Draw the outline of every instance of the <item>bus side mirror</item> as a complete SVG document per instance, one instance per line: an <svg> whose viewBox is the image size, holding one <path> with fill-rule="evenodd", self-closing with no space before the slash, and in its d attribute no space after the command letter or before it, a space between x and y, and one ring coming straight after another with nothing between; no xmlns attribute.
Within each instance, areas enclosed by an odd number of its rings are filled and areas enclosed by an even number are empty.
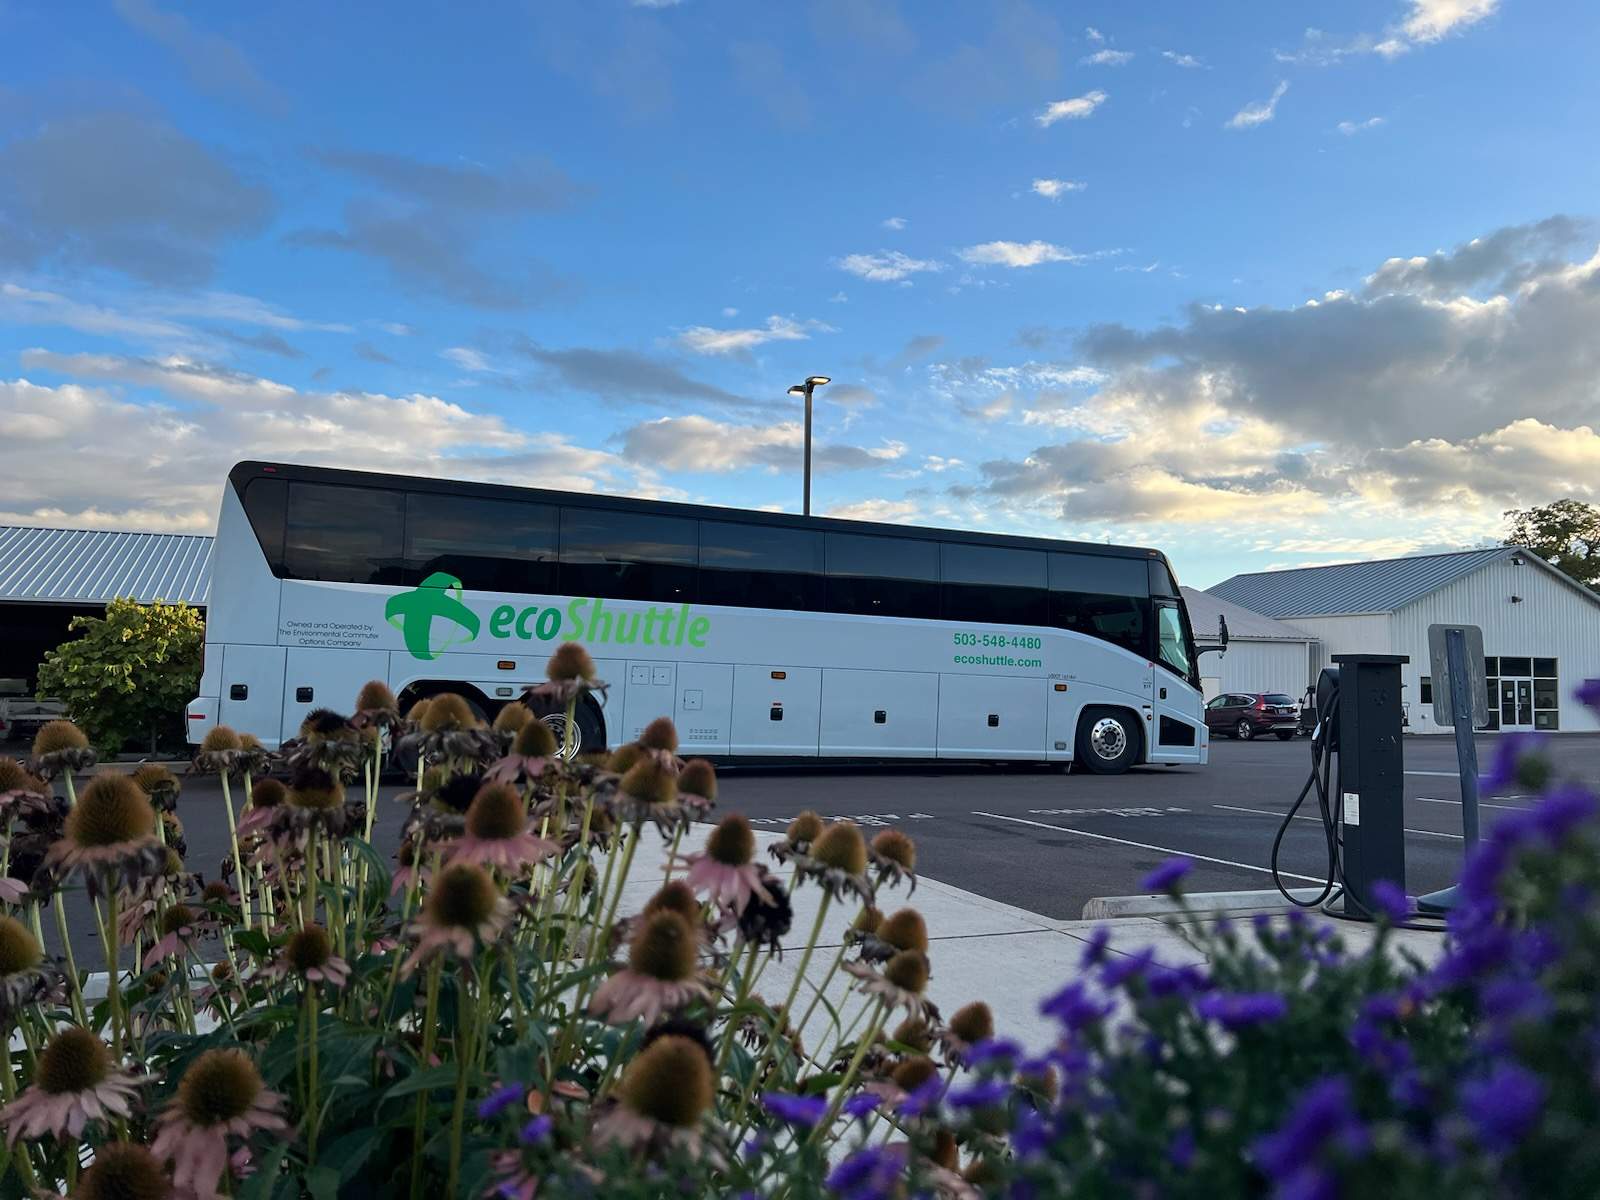
<svg viewBox="0 0 1600 1200"><path fill-rule="evenodd" d="M1219 628L1219 639L1221 650L1225 652L1229 644L1230 638L1230 634L1225 615L1219 614L1218 620Z"/></svg>

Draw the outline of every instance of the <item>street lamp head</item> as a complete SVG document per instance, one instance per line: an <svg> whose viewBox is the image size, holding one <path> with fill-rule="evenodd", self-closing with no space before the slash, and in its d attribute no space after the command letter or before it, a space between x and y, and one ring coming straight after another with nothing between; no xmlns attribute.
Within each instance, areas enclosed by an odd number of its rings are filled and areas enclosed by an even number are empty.
<svg viewBox="0 0 1600 1200"><path fill-rule="evenodd" d="M800 396L805 394L807 389L802 385L794 385L787 389L787 394Z"/></svg>
<svg viewBox="0 0 1600 1200"><path fill-rule="evenodd" d="M830 377L817 375L809 377L806 381L807 385L813 387L825 385L830 382Z"/></svg>

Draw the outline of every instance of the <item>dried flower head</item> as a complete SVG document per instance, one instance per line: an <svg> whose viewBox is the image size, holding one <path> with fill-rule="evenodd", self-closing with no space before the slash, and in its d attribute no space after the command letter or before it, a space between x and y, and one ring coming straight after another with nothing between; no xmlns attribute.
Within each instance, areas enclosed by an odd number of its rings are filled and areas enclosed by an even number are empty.
<svg viewBox="0 0 1600 1200"><path fill-rule="evenodd" d="M813 880L836 898L852 893L864 904L872 904L874 888L866 874L867 854L866 844L859 829L852 821L838 821L827 826L804 850L798 849L793 839L773 844L772 851L780 860L792 859L796 867L796 878Z"/></svg>
<svg viewBox="0 0 1600 1200"><path fill-rule="evenodd" d="M649 819L664 832L680 827L690 819L690 814L679 801L675 777L656 758L647 756L635 763L621 779L612 802L615 813L620 819L637 824Z"/></svg>
<svg viewBox="0 0 1600 1200"><path fill-rule="evenodd" d="M47 998L53 994L61 981L45 961L42 946L29 929L22 922L11 916L0 916L0 1019L8 1028L11 1018L28 1004Z"/></svg>
<svg viewBox="0 0 1600 1200"><path fill-rule="evenodd" d="M444 868L435 879L426 902L427 913L440 925L474 930L490 919L500 897L491 879L482 869L470 864L459 864Z"/></svg>
<svg viewBox="0 0 1600 1200"><path fill-rule="evenodd" d="M425 717L428 710L431 706L430 698L425 697L416 701L405 714L405 720L415 726L420 726Z"/></svg>
<svg viewBox="0 0 1600 1200"><path fill-rule="evenodd" d="M786 839L801 848L811 845L823 832L825 827L822 817L813 810L804 810L792 820L786 830Z"/></svg>
<svg viewBox="0 0 1600 1200"><path fill-rule="evenodd" d="M44 792L45 784L31 773L17 760L6 756L0 756L0 796L16 793L27 793L40 794Z"/></svg>
<svg viewBox="0 0 1600 1200"><path fill-rule="evenodd" d="M676 728L672 720L667 717L658 717L647 724L638 739L639 746L646 750L655 751L670 755L675 753L679 743Z"/></svg>
<svg viewBox="0 0 1600 1200"><path fill-rule="evenodd" d="M535 719L533 713L521 702L513 701L502 706L491 725L494 730L509 737L513 736Z"/></svg>
<svg viewBox="0 0 1600 1200"><path fill-rule="evenodd" d="M706 759L691 759L685 764L678 777L678 788L681 793L703 799L708 807L715 803L717 791L717 781L715 769Z"/></svg>
<svg viewBox="0 0 1600 1200"><path fill-rule="evenodd" d="M948 1023L949 1032L971 1046L994 1037L994 1024L992 1011L986 1003L978 1001L965 1005L953 1014Z"/></svg>
<svg viewBox="0 0 1600 1200"><path fill-rule="evenodd" d="M691 1040L680 1036L668 1036L656 1041L629 1064L620 1089L623 1102L637 1115L681 1129L691 1128L697 1124L713 1102L714 1080L704 1052Z"/></svg>
<svg viewBox="0 0 1600 1200"><path fill-rule="evenodd" d="M15 917L0 915L0 977L7 977L30 971L37 967L43 958L42 948L29 929Z"/></svg>
<svg viewBox="0 0 1600 1200"><path fill-rule="evenodd" d="M288 800L288 789L280 780L267 778L254 783L251 800L254 807L261 808L274 808Z"/></svg>
<svg viewBox="0 0 1600 1200"><path fill-rule="evenodd" d="M93 1162L84 1170L71 1194L73 1200L166 1200L172 1190L171 1183L156 1157L144 1146L126 1142L105 1142L96 1148Z"/></svg>
<svg viewBox="0 0 1600 1200"><path fill-rule="evenodd" d="M597 990L590 1004L590 1012L613 1024L625 1024L638 1018L651 1025L659 1018L709 994L698 974L699 936L694 923L672 909L662 909L642 918L630 942L627 965L613 973Z"/></svg>
<svg viewBox="0 0 1600 1200"><path fill-rule="evenodd" d="M706 855L717 863L734 867L745 866L752 861L756 847L755 836L748 820L742 814L730 814L721 821L708 836L706 844Z"/></svg>
<svg viewBox="0 0 1600 1200"><path fill-rule="evenodd" d="M558 747L554 733L544 721L531 718L518 728L512 747L512 752L525 758L544 759L552 757L557 753Z"/></svg>
<svg viewBox="0 0 1600 1200"><path fill-rule="evenodd" d="M701 903L690 886L682 880L673 880L666 883L652 895L645 905L642 915L647 916L663 911L675 912L692 923L701 920Z"/></svg>
<svg viewBox="0 0 1600 1200"><path fill-rule="evenodd" d="M46 854L45 865L58 871L62 877L81 871L89 874L93 886L99 886L114 875L130 883L162 872L167 854L155 836L156 814L146 794L127 776L115 771L103 771L92 778L67 817L62 838L54 843Z"/></svg>
<svg viewBox="0 0 1600 1200"><path fill-rule="evenodd" d="M929 979L929 965L926 953L914 950L906 950L898 953L885 965L883 976L898 988L920 995L925 989Z"/></svg>
<svg viewBox="0 0 1600 1200"><path fill-rule="evenodd" d="M546 677L552 682L560 683L574 680L593 681L596 675L596 669L593 659L582 645L576 642L566 642L559 647L549 659L546 666Z"/></svg>
<svg viewBox="0 0 1600 1200"><path fill-rule="evenodd" d="M304 772L295 779L286 796L288 806L295 809L327 812L341 807L346 799L344 785L333 775L318 768Z"/></svg>
<svg viewBox="0 0 1600 1200"><path fill-rule="evenodd" d="M473 837L491 839L507 839L515 836L526 827L527 813L522 798L517 791L504 784L487 783L480 787L467 809L465 817L465 830Z"/></svg>
<svg viewBox="0 0 1600 1200"><path fill-rule="evenodd" d="M225 725L216 725L207 732L202 741L200 749L204 752L237 751L243 748L237 731Z"/></svg>
<svg viewBox="0 0 1600 1200"><path fill-rule="evenodd" d="M738 814L732 814L719 823L708 836L705 851L687 856L688 884L737 916L756 897L767 899L765 868L753 862L756 846L755 836L747 819Z"/></svg>
<svg viewBox="0 0 1600 1200"><path fill-rule="evenodd" d="M625 775L639 762L642 752L636 743L626 743L613 751L606 763L606 769L612 773L620 775Z"/></svg>
<svg viewBox="0 0 1600 1200"><path fill-rule="evenodd" d="M878 938L896 951L914 950L926 953L928 946L928 934L924 919L919 912L910 908L902 908L883 920L876 932Z"/></svg>
<svg viewBox="0 0 1600 1200"><path fill-rule="evenodd" d="M869 855L878 885L910 879L910 890L914 892L916 885L916 849L913 839L899 830L885 829L873 838L869 848Z"/></svg>
<svg viewBox="0 0 1600 1200"><path fill-rule="evenodd" d="M38 729L32 744L32 754L36 759L66 751L87 749L89 745L87 737L77 725L69 720L58 719L47 722Z"/></svg>
<svg viewBox="0 0 1600 1200"><path fill-rule="evenodd" d="M181 789L181 785L176 775L165 765L158 763L145 763L138 766L131 774L132 781L142 789L158 807L170 810Z"/></svg>
<svg viewBox="0 0 1600 1200"><path fill-rule="evenodd" d="M859 829L853 822L840 821L829 825L813 843L811 849L811 857L824 866L853 875L861 875L866 869L866 847Z"/></svg>
<svg viewBox="0 0 1600 1200"><path fill-rule="evenodd" d="M478 725L478 718L466 700L457 693L443 692L433 697L419 723L422 729L431 733L439 733L470 729Z"/></svg>
<svg viewBox="0 0 1600 1200"><path fill-rule="evenodd" d="M908 1017L897 1026L891 1036L891 1041L897 1045L905 1047L920 1054L925 1054L933 1047L935 1031L928 1021L920 1017Z"/></svg>
<svg viewBox="0 0 1600 1200"><path fill-rule="evenodd" d="M891 1007L902 1009L912 1016L927 1017L933 1008L923 996L929 979L929 962L926 954L917 950L903 950L896 953L880 971L866 962L845 962L843 969L859 981L857 986L867 995L878 997Z"/></svg>
<svg viewBox="0 0 1600 1200"><path fill-rule="evenodd" d="M398 702L392 690L381 680L373 679L364 684L358 692L355 702L355 709L358 715L370 722L381 717L391 721L398 716Z"/></svg>
<svg viewBox="0 0 1600 1200"><path fill-rule="evenodd" d="M918 1090L938 1077L938 1068L932 1060L924 1056L916 1056L904 1059L895 1065L889 1073L890 1080L903 1091L909 1094Z"/></svg>
<svg viewBox="0 0 1600 1200"><path fill-rule="evenodd" d="M466 861L512 873L534 865L557 851L557 843L533 835L523 798L517 790L504 783L486 783L479 788L466 811L462 835L450 844L448 854L451 861Z"/></svg>
<svg viewBox="0 0 1600 1200"><path fill-rule="evenodd" d="M767 947L781 956L781 940L790 930L793 920L792 906L786 888L763 866L757 866L757 878L761 889L735 917L740 934L747 943Z"/></svg>
<svg viewBox="0 0 1600 1200"><path fill-rule="evenodd" d="M698 938L689 920L675 911L660 910L650 916L634 936L629 948L629 967L637 973L668 982L676 982L689 978L695 971L698 953Z"/></svg>
<svg viewBox="0 0 1600 1200"><path fill-rule="evenodd" d="M333 956L333 943L325 929L315 925L308 925L291 936L285 947L285 958L292 968L303 975L312 970L325 966Z"/></svg>
<svg viewBox="0 0 1600 1200"><path fill-rule="evenodd" d="M853 920L851 928L857 935L875 934L881 925L884 918L881 910L872 905L864 905Z"/></svg>
<svg viewBox="0 0 1600 1200"><path fill-rule="evenodd" d="M332 740L343 741L355 738L355 730L348 718L328 708L311 709L303 719L297 735L306 742L315 743Z"/></svg>

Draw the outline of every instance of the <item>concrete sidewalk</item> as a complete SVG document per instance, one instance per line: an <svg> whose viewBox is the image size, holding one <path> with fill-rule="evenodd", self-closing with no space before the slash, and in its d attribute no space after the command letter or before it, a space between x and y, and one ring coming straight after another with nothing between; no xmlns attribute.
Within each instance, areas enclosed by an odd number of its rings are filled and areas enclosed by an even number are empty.
<svg viewBox="0 0 1600 1200"><path fill-rule="evenodd" d="M886 916L902 906L914 907L924 918L929 932L931 973L928 995L946 1016L973 1000L987 1001L994 1013L997 1034L1013 1038L1033 1050L1042 1050L1055 1039L1055 1024L1039 1014L1039 1004L1080 973L1080 959L1094 929L1104 924L1111 930L1111 951L1128 955L1153 946L1157 963L1175 966L1204 962L1206 956L1159 914L1103 920L1053 920L923 877L910 897L903 888L880 890L878 904ZM822 892L807 883L793 895L794 923L784 943L784 958L768 966L756 990L775 1004L788 992L818 910ZM647 835L637 852L619 911L625 914L637 912L662 881L665 855L656 838ZM854 902L830 906L808 973L812 986L818 985L832 964L843 935L859 908ZM828 999L847 1026L864 1002L849 991L850 978L840 971L828 988ZM1396 944L1430 961L1441 952L1442 934L1403 929L1396 934ZM1375 935L1371 927L1354 922L1332 921L1352 952L1367 946ZM821 1004L801 1035L808 1044L826 1037L829 1016ZM765 850L779 835L758 831L761 859L773 865ZM809 1006L812 988L803 985L795 1008L802 1013ZM699 848L699 825L685 839L685 851ZM1247 911L1230 913L1236 919L1250 915ZM1282 913L1282 906L1257 910Z"/></svg>

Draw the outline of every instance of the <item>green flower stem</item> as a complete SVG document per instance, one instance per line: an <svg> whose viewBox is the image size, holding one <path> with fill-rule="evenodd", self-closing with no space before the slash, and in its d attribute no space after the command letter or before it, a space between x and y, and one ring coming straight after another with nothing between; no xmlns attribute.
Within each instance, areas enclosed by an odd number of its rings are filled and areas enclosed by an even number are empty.
<svg viewBox="0 0 1600 1200"><path fill-rule="evenodd" d="M12 1159L16 1163L18 1172L27 1186L27 1194L36 1194L38 1189L31 1159L31 1142L25 1140L18 1146L13 1146ZM0 1054L3 1058L3 1069L0 1073L0 1095L8 1104L16 1095L18 1090L12 1061L9 1038L0 1045ZM77 1148L75 1144L69 1149L69 1158L75 1157Z"/></svg>
<svg viewBox="0 0 1600 1200"><path fill-rule="evenodd" d="M235 867L237 884L239 892L243 922L246 929L253 926L251 898L248 878L243 869L228 773L225 769L219 773L229 831L231 851Z"/></svg>
<svg viewBox="0 0 1600 1200"><path fill-rule="evenodd" d="M824 891L819 908L798 966L794 981L778 1014L776 1024L777 1036L781 1037L791 1010L800 988L805 980L805 976L832 900L831 892ZM801 1031L797 1026L796 1035Z"/></svg>
<svg viewBox="0 0 1600 1200"><path fill-rule="evenodd" d="M874 1007L874 1013L867 1030L860 1040L843 1076L836 1087L825 1117L816 1126L810 1136L813 1141L822 1137L825 1131L831 1129L853 1084L868 1051L876 1042L886 1021L889 1010L887 1003L880 998Z"/></svg>
<svg viewBox="0 0 1600 1200"><path fill-rule="evenodd" d="M476 1003L467 1001L465 995L458 995L458 1042L455 1048L457 1077L451 1121L448 1175L446 1196L456 1196L458 1192L465 1106L473 1054L472 1049ZM479 994L485 990L480 979ZM461 977L464 984L467 975L463 972Z"/></svg>
<svg viewBox="0 0 1600 1200"><path fill-rule="evenodd" d="M72 769L68 768L63 771L63 779L69 802L69 807L75 807L77 803L77 797Z"/></svg>
<svg viewBox="0 0 1600 1200"><path fill-rule="evenodd" d="M64 910L66 890L57 890L52 906L59 938L62 945L71 984L70 997L75 1018L80 1025L87 1026L88 1022L82 990L82 983L77 966ZM36 939L43 945L43 937L38 928L37 906L33 906Z"/></svg>
<svg viewBox="0 0 1600 1200"><path fill-rule="evenodd" d="M849 947L843 940L821 984L817 989L808 1007L796 1027L797 1031L804 1029L823 998L829 986L839 970Z"/></svg>
<svg viewBox="0 0 1600 1200"><path fill-rule="evenodd" d="M304 992L307 1014L308 1036L308 1099L306 1110L308 1121L307 1137L308 1165L315 1167L317 1159L317 1148L320 1119L318 1111L319 1076L319 1045L317 985L313 982L307 981Z"/></svg>
<svg viewBox="0 0 1600 1200"><path fill-rule="evenodd" d="M418 1070L428 1070L432 1056L437 1025L438 1000L442 965L442 955L435 957L429 968L426 1005L423 1028L423 1042L418 1066ZM423 1129L426 1112L426 1092L418 1092L413 1129L413 1155L411 1167L410 1194L412 1200L422 1200L422 1173L424 1144Z"/></svg>
<svg viewBox="0 0 1600 1200"><path fill-rule="evenodd" d="M664 884L670 882L674 871L676 857L680 847L685 825L680 823L676 829L666 857L666 862L664 868Z"/></svg>
<svg viewBox="0 0 1600 1200"><path fill-rule="evenodd" d="M621 866L618 872L603 921L598 931L600 945L608 949L621 896L626 884L637 847L642 835L642 826L636 822L630 829L627 846L623 853Z"/></svg>
<svg viewBox="0 0 1600 1200"><path fill-rule="evenodd" d="M736 1011L748 998L753 981L755 963L759 950L759 943L752 942L749 946L749 953L743 968L739 973L739 979L732 1008L730 1012L722 1043L719 1049L716 1066L718 1076L724 1071L737 1031L737 1016Z"/></svg>
<svg viewBox="0 0 1600 1200"><path fill-rule="evenodd" d="M117 950L116 933L119 903L119 893L113 886L108 892L105 921L101 928L101 932L107 971L107 1000L109 1008L109 1021L113 1035L113 1046L117 1059L121 1060L125 1043L120 974Z"/></svg>

